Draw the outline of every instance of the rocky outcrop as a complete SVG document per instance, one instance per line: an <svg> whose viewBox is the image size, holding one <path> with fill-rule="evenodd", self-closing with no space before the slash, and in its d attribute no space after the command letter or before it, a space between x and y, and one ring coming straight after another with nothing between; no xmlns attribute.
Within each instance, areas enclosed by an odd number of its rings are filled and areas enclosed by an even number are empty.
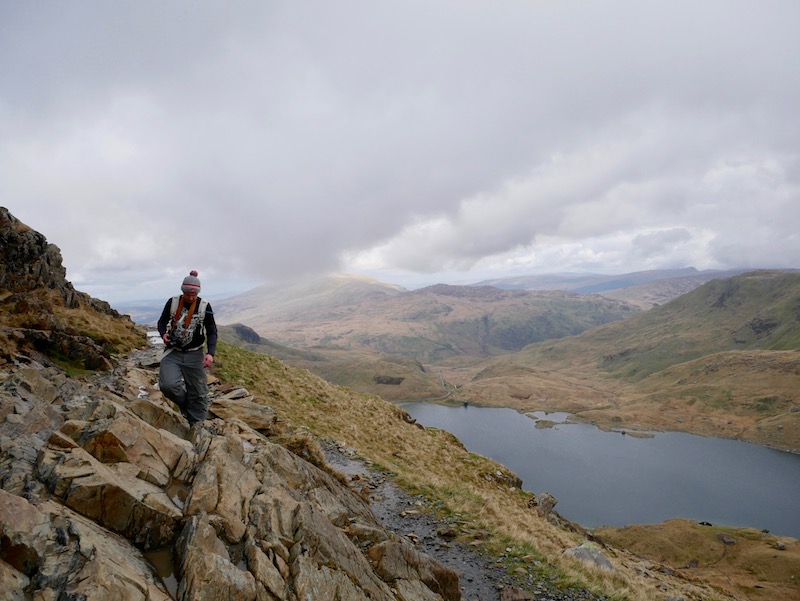
<svg viewBox="0 0 800 601"><path fill-rule="evenodd" d="M124 338L142 343L144 338L128 317L122 316L106 302L77 291L67 279L59 248L47 242L44 236L21 222L5 208L0 207L0 363L18 361L16 355L31 356L39 362L47 363L56 356L64 362L89 370L109 369L113 366L111 338ZM109 329L93 338L58 316L56 309L62 307L73 310L84 310L84 316L99 315L110 327L80 327L87 331Z"/></svg>
<svg viewBox="0 0 800 601"><path fill-rule="evenodd" d="M137 360L85 383L69 379L58 370L33 364L0 372L0 590L13 591L11 599L141 599L299 601L308 599L434 601L460 599L457 575L420 550L409 540L382 527L363 498L336 476L308 462L270 438L279 427L276 414L241 389L216 386L210 419L191 428L156 389L151 357L141 352ZM168 587L147 559L149 552L166 549L174 559L175 584Z"/></svg>

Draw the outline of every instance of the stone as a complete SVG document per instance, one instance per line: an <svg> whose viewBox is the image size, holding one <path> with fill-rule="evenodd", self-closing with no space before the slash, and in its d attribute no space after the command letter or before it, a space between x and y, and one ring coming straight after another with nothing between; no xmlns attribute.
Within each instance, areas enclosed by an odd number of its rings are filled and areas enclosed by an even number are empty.
<svg viewBox="0 0 800 601"><path fill-rule="evenodd" d="M0 491L0 522L2 529L0 552L0 583L18 582L19 590L26 594L19 599L27 599L35 582L37 594L43 598L100 600L107 599L146 599L154 601L168 601L170 597L154 570L137 549L127 541L108 532L64 506L48 501L37 507L20 497ZM9 587L2 590L16 590Z"/></svg>
<svg viewBox="0 0 800 601"><path fill-rule="evenodd" d="M585 565L592 567L604 572L614 572L615 568L608 558L602 552L600 548L597 544L589 542L585 542L578 546L565 550L564 555L570 556L576 559Z"/></svg>
<svg viewBox="0 0 800 601"><path fill-rule="evenodd" d="M188 422L182 417L180 413L174 410L168 405L166 401L158 402L146 399L137 398L127 403L126 407L141 419L155 428L167 431L176 436L182 438L186 439L189 429Z"/></svg>
<svg viewBox="0 0 800 601"><path fill-rule="evenodd" d="M80 447L66 449L52 442L41 451L37 465L39 476L46 485L49 491L62 500L64 504L101 525L128 538L145 549L154 549L171 543L175 536L175 529L183 515L161 488L138 478L140 467L129 463L119 463L108 466L100 462Z"/></svg>
<svg viewBox="0 0 800 601"><path fill-rule="evenodd" d="M521 589L511 586L509 586L502 589L500 593L500 601L531 601L535 598L531 594Z"/></svg>
<svg viewBox="0 0 800 601"><path fill-rule="evenodd" d="M415 549L413 545L404 541L393 541L389 540L373 546L368 550L368 554L375 564L377 573L385 580L389 582L401 580L418 580L422 582L432 591L439 595L446 601L456 601L460 599L460 594L457 574L440 564L429 556Z"/></svg>
<svg viewBox="0 0 800 601"><path fill-rule="evenodd" d="M4 591L8 596L6 601L25 601L24 589L28 588L30 581L26 575L18 571L4 561L0 560L0 590Z"/></svg>
<svg viewBox="0 0 800 601"><path fill-rule="evenodd" d="M231 437L215 437L195 477L191 493L187 502L186 515L191 516L203 512L216 515L229 542L234 543L241 542L246 530L250 504L260 487L260 483L253 470L241 462L244 453L241 438Z"/></svg>
<svg viewBox="0 0 800 601"><path fill-rule="evenodd" d="M287 573L283 573L276 563L283 560L272 551L273 559L258 546L252 537L248 537L245 546L245 552L248 568L256 580L257 588L279 599L287 597L288 586L286 580ZM259 598L266 597L262 593Z"/></svg>
<svg viewBox="0 0 800 601"><path fill-rule="evenodd" d="M277 417L274 411L265 405L237 396L226 396L212 399L210 411L213 415L225 419L235 418L239 419L255 430L259 431L267 435L272 434L277 422ZM238 392L234 390L231 394Z"/></svg>
<svg viewBox="0 0 800 601"><path fill-rule="evenodd" d="M256 601L256 581L253 574L236 566L231 560L226 547L218 537L206 514L198 514L187 521L176 543L177 552L180 558L179 569L181 578L178 590L178 600L183 601L215 601L223 599L227 601Z"/></svg>
<svg viewBox="0 0 800 601"><path fill-rule="evenodd" d="M735 538L723 532L719 532L716 536L717 540L727 546L733 545L737 544Z"/></svg>
<svg viewBox="0 0 800 601"><path fill-rule="evenodd" d="M196 460L193 446L188 442L167 431L153 427L125 408L109 401L114 406L113 417L86 423L81 427L70 422L66 424L70 436L99 461L106 463L127 462L139 466L138 477L153 484L163 487L173 478L183 482L187 480ZM182 471L176 474L176 468L180 463Z"/></svg>
<svg viewBox="0 0 800 601"><path fill-rule="evenodd" d="M536 496L536 502L537 514L541 517L548 518L559 501L549 492L546 492Z"/></svg>

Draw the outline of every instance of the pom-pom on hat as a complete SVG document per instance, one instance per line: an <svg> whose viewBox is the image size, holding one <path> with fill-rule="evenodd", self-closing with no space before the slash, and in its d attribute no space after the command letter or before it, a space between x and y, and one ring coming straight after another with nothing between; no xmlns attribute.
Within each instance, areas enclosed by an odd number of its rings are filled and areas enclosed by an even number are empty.
<svg viewBox="0 0 800 601"><path fill-rule="evenodd" d="M193 270L189 273L191 274L184 279L181 288L182 292L189 292L193 291L199 293L201 289L201 285L200 280L197 278L198 272Z"/></svg>

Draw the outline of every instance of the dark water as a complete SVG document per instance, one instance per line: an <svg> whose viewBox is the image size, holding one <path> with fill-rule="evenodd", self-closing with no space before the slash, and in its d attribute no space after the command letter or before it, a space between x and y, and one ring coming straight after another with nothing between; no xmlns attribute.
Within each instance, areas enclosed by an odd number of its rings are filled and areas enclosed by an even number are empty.
<svg viewBox="0 0 800 601"><path fill-rule="evenodd" d="M469 450L490 458L506 466L523 479L523 489L533 492L551 492L559 501L556 510L567 518L590 528L602 525L619 526L636 523L656 523L679 517L721 525L767 529L776 534L800 538L800 455L772 450L745 442L701 437L682 433L656 433L652 439L601 431L592 425L560 423L551 428L535 428L536 420L510 409L435 405L424 403L411 403L402 405L420 424L447 430L457 436Z"/></svg>

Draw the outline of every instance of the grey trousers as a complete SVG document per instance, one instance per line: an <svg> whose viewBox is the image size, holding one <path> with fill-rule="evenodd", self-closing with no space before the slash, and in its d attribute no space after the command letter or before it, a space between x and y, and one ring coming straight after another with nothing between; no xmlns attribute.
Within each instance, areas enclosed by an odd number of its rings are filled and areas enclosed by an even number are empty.
<svg viewBox="0 0 800 601"><path fill-rule="evenodd" d="M206 372L202 364L205 353L202 348L194 351L182 352L173 350L163 355L161 359L158 382L161 392L170 400L176 404L191 426L207 418L209 402L208 393L208 382Z"/></svg>

